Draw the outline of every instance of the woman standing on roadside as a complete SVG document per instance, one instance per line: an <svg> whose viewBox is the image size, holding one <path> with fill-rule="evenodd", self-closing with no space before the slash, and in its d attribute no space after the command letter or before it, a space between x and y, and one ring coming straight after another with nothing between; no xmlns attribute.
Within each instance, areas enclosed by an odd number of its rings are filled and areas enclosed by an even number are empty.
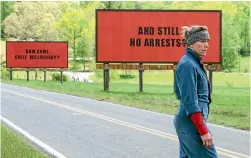
<svg viewBox="0 0 251 158"><path fill-rule="evenodd" d="M176 98L180 101L180 105L175 116L174 120L174 124L179 140L180 148L179 150L180 158L218 158L216 151L213 141L212 136L206 124L209 112L209 106L211 102L210 90L210 86L208 81L206 72L203 67L201 60L206 55L209 44L210 37L206 26L182 26L182 35L185 40L185 43L187 47L185 54L180 60L177 66L175 73L175 88Z"/></svg>

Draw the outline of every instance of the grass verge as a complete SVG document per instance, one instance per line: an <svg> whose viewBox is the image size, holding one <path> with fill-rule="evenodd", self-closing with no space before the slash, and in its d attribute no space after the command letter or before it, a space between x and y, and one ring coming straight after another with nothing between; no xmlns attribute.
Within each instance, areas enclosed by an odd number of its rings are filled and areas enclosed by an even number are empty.
<svg viewBox="0 0 251 158"><path fill-rule="evenodd" d="M1 158L16 158L14 157L23 158L48 158L48 156L29 144L23 139L10 130L3 124L1 124Z"/></svg>

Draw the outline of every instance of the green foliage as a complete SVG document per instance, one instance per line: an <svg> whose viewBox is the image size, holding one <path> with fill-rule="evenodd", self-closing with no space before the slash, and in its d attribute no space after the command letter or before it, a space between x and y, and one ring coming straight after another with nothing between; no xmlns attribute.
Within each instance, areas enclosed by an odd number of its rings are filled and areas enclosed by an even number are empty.
<svg viewBox="0 0 251 158"><path fill-rule="evenodd" d="M240 55L243 56L250 56L250 47L242 47L239 52Z"/></svg>
<svg viewBox="0 0 251 158"><path fill-rule="evenodd" d="M112 82L118 80L120 78L119 74L120 70L116 70L110 69L109 72L109 76L111 80L110 81ZM98 79L102 78L103 80L104 70L97 69L93 71L95 72L95 78Z"/></svg>
<svg viewBox="0 0 251 158"><path fill-rule="evenodd" d="M223 62L223 66L222 64L223 69L229 69L234 68L237 64L238 51L240 48L240 38L238 34L239 33L234 30L236 30L238 26L236 25L230 25L233 23L231 17L227 17L229 18L225 18L222 23L224 28L226 28L223 30L222 45L222 50ZM232 27L227 27L230 26Z"/></svg>
<svg viewBox="0 0 251 158"><path fill-rule="evenodd" d="M81 71L82 67L80 62L78 61L71 61L69 65L69 70L72 71Z"/></svg>
<svg viewBox="0 0 251 158"><path fill-rule="evenodd" d="M52 29L52 25L58 18L58 6L56 2L50 2L46 3L42 2L18 2L20 3L15 3L14 8L14 12L4 19L3 23L4 27L4 33L10 37L12 37L16 38L20 40L56 40L57 35L57 31Z"/></svg>
<svg viewBox="0 0 251 158"><path fill-rule="evenodd" d="M88 48L87 50L88 45L85 43L87 42L84 38L83 36L83 38L79 38L79 40L77 40L76 49L76 56L81 58L84 65L83 66L83 71L86 71L86 60L89 55L88 54Z"/></svg>
<svg viewBox="0 0 251 158"><path fill-rule="evenodd" d="M4 31L4 25L2 25L3 20L10 15L13 11L13 7L15 3L6 1L2 1L0 2L1 4L1 37L3 38L5 36Z"/></svg>
<svg viewBox="0 0 251 158"><path fill-rule="evenodd" d="M61 81L61 74L59 73L53 73L52 76L52 80L57 81ZM63 81L67 81L71 79L70 78L68 75L64 74L63 75Z"/></svg>
<svg viewBox="0 0 251 158"><path fill-rule="evenodd" d="M86 24L86 22L84 18L85 17L85 13L82 11L70 11L72 12L67 12L63 14L63 15L60 19L54 26L57 30L58 29L62 38L68 41L69 46L71 47L73 51L73 56L75 61L76 55L76 43L78 38L81 37L81 33Z"/></svg>
<svg viewBox="0 0 251 158"><path fill-rule="evenodd" d="M1 22L8 16L13 12L13 7L15 3L7 1L2 1L0 2L1 6Z"/></svg>
<svg viewBox="0 0 251 158"><path fill-rule="evenodd" d="M110 69L109 72L110 78L113 80L119 79L119 71L121 70L116 70Z"/></svg>
<svg viewBox="0 0 251 158"><path fill-rule="evenodd" d="M119 75L121 79L131 79L136 78L136 75L127 75L121 74Z"/></svg>
<svg viewBox="0 0 251 158"><path fill-rule="evenodd" d="M235 21L238 21L238 26L241 28L239 29L238 30L241 40L241 46L244 47L249 47L250 49L250 33L249 35L250 27L250 3L246 2L238 2L240 3L235 3L238 9L238 13L236 14L235 15Z"/></svg>
<svg viewBox="0 0 251 158"><path fill-rule="evenodd" d="M82 58L88 57L86 56L88 55L87 52L88 54L86 47L87 47L87 43L86 45L87 41L85 39L81 38L80 37L77 41L76 48L76 52L77 56L81 57Z"/></svg>
<svg viewBox="0 0 251 158"><path fill-rule="evenodd" d="M71 47L73 52L70 53L70 55L73 55L74 60L78 57L84 58L89 57L92 53L93 55L94 42L95 42L94 38L95 34L95 9L100 6L100 2L94 2L92 3L74 3L75 5L79 5L76 10L73 10L65 11L60 19L54 26L54 27L58 29L61 35L61 37L69 42L69 46ZM87 4L87 7L82 6ZM80 8L83 7L85 8Z"/></svg>
<svg viewBox="0 0 251 158"><path fill-rule="evenodd" d="M6 62L5 61L1 61L1 78L8 79L10 74L8 70L7 72L6 66Z"/></svg>
<svg viewBox="0 0 251 158"><path fill-rule="evenodd" d="M1 78L8 79L9 77L9 71L7 71L7 69L2 67L1 70Z"/></svg>
<svg viewBox="0 0 251 158"><path fill-rule="evenodd" d="M45 13L42 19L41 20L41 24L36 26L37 40L48 41L52 40L56 40L57 38L55 37L59 35L58 34L57 30L53 29L52 26L53 22L57 21L56 20L54 16L50 13Z"/></svg>
<svg viewBox="0 0 251 158"><path fill-rule="evenodd" d="M103 70L97 69L95 69L94 73L95 71L95 77L98 78L103 78Z"/></svg>

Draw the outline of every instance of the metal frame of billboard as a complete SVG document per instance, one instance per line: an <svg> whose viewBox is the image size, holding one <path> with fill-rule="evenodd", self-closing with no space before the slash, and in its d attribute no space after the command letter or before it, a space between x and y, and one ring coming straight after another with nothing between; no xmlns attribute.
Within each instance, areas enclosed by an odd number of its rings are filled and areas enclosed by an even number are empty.
<svg viewBox="0 0 251 158"><path fill-rule="evenodd" d="M220 23L219 21L220 26L220 30L219 39L220 40L219 55L220 62L204 62L204 64L222 64L222 10L159 10L141 9L142 10L134 9L96 9L96 28L95 39L96 57L96 63L150 63L154 64L161 63L168 63L175 64L179 63L177 61L161 62L143 61L145 62L139 61L98 61L98 12L106 11L119 12L123 11L124 12L132 12L130 11L137 12L216 12L220 13L220 19L219 17Z"/></svg>

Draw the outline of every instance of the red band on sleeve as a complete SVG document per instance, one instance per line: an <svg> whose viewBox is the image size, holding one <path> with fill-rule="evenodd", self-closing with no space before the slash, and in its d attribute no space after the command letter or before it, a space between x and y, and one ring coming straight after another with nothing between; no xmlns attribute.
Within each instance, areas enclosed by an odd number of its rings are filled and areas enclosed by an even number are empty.
<svg viewBox="0 0 251 158"><path fill-rule="evenodd" d="M202 117L201 113L195 113L191 115L190 114L190 118L195 126L200 135L201 136L207 134L208 132L206 125L205 125L203 120Z"/></svg>

